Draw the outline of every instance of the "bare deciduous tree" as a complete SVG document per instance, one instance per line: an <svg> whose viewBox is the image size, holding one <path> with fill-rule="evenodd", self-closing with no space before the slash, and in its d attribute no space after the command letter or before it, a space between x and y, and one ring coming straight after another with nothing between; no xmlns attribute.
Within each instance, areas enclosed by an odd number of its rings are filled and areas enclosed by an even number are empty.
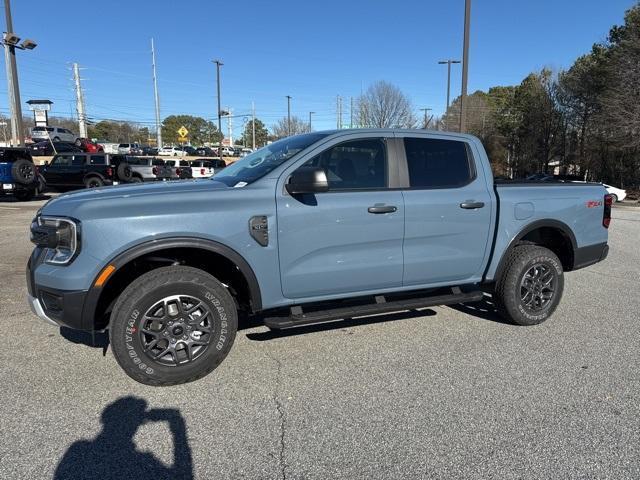
<svg viewBox="0 0 640 480"><path fill-rule="evenodd" d="M271 131L273 136L278 139L286 137L290 135L294 135L309 132L309 124L296 116L291 116L290 127L290 133L289 130L289 125L288 118L284 117L271 127Z"/></svg>
<svg viewBox="0 0 640 480"><path fill-rule="evenodd" d="M357 99L357 117L361 126L377 128L412 128L416 126L417 120L414 114L411 102L401 91L398 87L384 81L378 81L370 86L364 94Z"/></svg>

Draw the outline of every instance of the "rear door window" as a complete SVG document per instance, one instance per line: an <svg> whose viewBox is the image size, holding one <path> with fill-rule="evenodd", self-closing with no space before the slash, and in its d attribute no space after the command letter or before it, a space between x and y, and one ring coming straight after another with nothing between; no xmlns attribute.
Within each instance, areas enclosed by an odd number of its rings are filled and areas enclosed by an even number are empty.
<svg viewBox="0 0 640 480"><path fill-rule="evenodd" d="M72 165L75 166L80 166L84 165L87 157L84 155L74 155L73 158Z"/></svg>
<svg viewBox="0 0 640 480"><path fill-rule="evenodd" d="M407 137L404 140L410 184L411 188L454 188L461 187L469 183L474 178L474 172L470 160L465 142L451 140L424 138L411 138Z"/></svg>
<svg viewBox="0 0 640 480"><path fill-rule="evenodd" d="M92 155L90 158L90 164L93 165L105 165L106 163L106 157L102 155Z"/></svg>

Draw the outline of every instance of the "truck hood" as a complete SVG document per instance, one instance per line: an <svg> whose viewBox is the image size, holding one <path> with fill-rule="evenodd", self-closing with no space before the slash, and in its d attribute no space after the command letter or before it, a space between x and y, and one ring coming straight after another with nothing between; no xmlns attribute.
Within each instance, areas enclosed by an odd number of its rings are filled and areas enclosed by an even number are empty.
<svg viewBox="0 0 640 480"><path fill-rule="evenodd" d="M159 204L178 200L186 194L198 197L211 191L232 190L223 183L207 179L200 180L190 180L155 182L144 184L125 184L113 186L82 190L63 194L51 200L44 205L39 213L46 215L62 215L73 216L73 213L79 209L83 210L90 206L93 208L101 206L107 207L117 205L121 208L135 208L136 205L152 203Z"/></svg>

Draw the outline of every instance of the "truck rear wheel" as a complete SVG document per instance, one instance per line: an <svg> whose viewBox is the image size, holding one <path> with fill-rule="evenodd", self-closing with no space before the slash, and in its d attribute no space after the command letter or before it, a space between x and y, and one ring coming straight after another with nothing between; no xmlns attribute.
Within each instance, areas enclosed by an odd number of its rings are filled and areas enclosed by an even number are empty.
<svg viewBox="0 0 640 480"><path fill-rule="evenodd" d="M142 275L128 286L117 300L111 315L109 335L114 355L118 363L130 377L141 383L154 386L165 386L186 383L202 378L215 369L225 359L233 344L237 329L237 313L234 301L227 289L212 276L199 269L183 266L171 266L157 269Z"/></svg>
<svg viewBox="0 0 640 480"><path fill-rule="evenodd" d="M562 297L564 282L562 264L556 255L547 248L533 245L516 246L508 255L502 274L496 283L493 295L496 307L502 317L516 324L528 326L542 323L553 314Z"/></svg>

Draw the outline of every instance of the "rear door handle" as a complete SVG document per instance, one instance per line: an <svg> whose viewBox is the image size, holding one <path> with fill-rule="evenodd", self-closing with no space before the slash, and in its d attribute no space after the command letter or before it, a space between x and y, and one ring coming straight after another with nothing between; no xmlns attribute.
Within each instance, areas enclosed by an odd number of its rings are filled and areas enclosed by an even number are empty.
<svg viewBox="0 0 640 480"><path fill-rule="evenodd" d="M368 212L374 214L379 214L392 213L397 211L397 207L393 206L382 206L378 205L376 206L372 206L368 208Z"/></svg>
<svg viewBox="0 0 640 480"><path fill-rule="evenodd" d="M484 207L484 202L464 202L460 204L460 208L467 209L478 209Z"/></svg>

